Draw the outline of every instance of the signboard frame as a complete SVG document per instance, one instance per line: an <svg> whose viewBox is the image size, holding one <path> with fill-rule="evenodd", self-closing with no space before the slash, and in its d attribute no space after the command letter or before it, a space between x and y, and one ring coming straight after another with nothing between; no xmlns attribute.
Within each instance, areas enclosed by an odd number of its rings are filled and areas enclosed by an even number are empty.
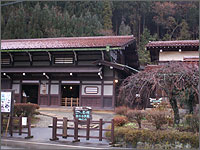
<svg viewBox="0 0 200 150"><path fill-rule="evenodd" d="M77 118L79 120L87 120L87 118L90 119L92 119L92 108L90 107L73 107L74 117L75 118Z"/></svg>
<svg viewBox="0 0 200 150"><path fill-rule="evenodd" d="M2 89L1 92L1 96L2 96L2 92L10 92L11 94L11 99L10 108L10 112L2 112L2 108L1 111L1 113L4 114L10 114L12 116L13 115L14 103L14 90L10 89ZM1 98L1 106L2 104L2 97Z"/></svg>

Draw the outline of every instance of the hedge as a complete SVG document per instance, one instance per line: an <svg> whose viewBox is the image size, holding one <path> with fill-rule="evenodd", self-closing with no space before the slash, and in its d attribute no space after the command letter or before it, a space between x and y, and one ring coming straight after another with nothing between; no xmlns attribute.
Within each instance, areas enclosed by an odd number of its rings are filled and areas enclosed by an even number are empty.
<svg viewBox="0 0 200 150"><path fill-rule="evenodd" d="M182 145L183 149L185 145L190 145L191 148L198 148L199 146L199 135L197 132L196 134L189 132L184 132L163 130L154 130L138 129L130 130L130 128L124 127L116 127L115 130L114 135L115 133L115 142L121 142L121 143L125 142L127 146L128 144L132 146L133 148L137 148L138 143L142 142L144 146L145 144L145 143L154 147L150 147L152 148L156 148L155 147L155 145L159 145L163 146L167 144L173 147L174 148L176 148L177 145ZM106 132L106 136L109 137L111 133L107 132Z"/></svg>
<svg viewBox="0 0 200 150"><path fill-rule="evenodd" d="M32 116L37 113L36 110L37 109L39 109L39 105L31 103L15 103L14 106L14 116L19 116L17 117L21 116L25 116L27 117Z"/></svg>

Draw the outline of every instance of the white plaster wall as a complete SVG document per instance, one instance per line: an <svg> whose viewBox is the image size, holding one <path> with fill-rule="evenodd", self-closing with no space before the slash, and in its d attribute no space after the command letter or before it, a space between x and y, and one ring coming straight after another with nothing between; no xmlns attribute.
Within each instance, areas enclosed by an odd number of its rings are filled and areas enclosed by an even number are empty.
<svg viewBox="0 0 200 150"><path fill-rule="evenodd" d="M167 51L169 52L159 52L159 61L183 61L183 58L186 56L199 56L199 52L197 51L187 51L175 52L171 52Z"/></svg>
<svg viewBox="0 0 200 150"><path fill-rule="evenodd" d="M12 89L14 90L15 94L19 94L20 84L12 84Z"/></svg>
<svg viewBox="0 0 200 150"><path fill-rule="evenodd" d="M113 85L104 85L104 95L113 95Z"/></svg>

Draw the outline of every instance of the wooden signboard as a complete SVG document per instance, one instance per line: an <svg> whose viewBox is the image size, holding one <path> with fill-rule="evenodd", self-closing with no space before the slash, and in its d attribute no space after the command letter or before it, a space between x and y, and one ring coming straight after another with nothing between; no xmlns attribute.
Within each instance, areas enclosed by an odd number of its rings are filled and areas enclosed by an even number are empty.
<svg viewBox="0 0 200 150"><path fill-rule="evenodd" d="M75 107L73 108L74 112L74 118L77 118L79 120L86 120L89 119L87 118L92 119L92 113L91 115L92 111L92 108L90 107Z"/></svg>

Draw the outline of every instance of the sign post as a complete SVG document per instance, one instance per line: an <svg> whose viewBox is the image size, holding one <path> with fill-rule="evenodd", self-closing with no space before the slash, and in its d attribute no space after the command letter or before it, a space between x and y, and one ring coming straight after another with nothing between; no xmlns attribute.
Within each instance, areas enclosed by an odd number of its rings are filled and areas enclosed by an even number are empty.
<svg viewBox="0 0 200 150"><path fill-rule="evenodd" d="M13 126L12 125L13 109L14 108L13 99L13 95L14 91L10 89L3 89L5 90L1 90L1 113L3 114L7 114L9 116L7 124L6 132L6 136L7 134L8 127L10 127L10 133L11 137L13 133L12 130Z"/></svg>

